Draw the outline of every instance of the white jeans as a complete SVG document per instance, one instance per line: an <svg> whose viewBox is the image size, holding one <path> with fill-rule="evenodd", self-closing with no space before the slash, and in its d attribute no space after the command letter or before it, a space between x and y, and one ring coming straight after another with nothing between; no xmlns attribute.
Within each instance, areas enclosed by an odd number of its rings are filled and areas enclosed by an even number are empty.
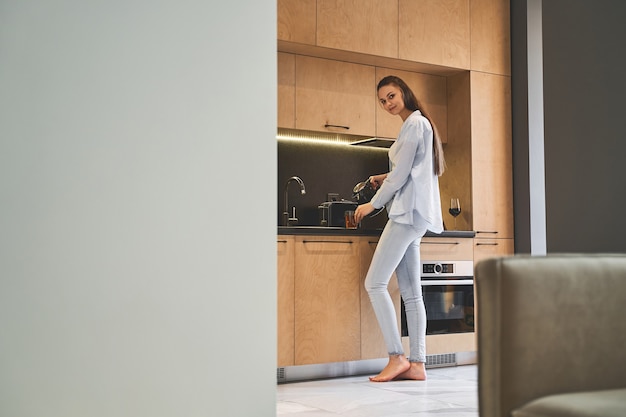
<svg viewBox="0 0 626 417"><path fill-rule="evenodd" d="M404 354L393 303L387 288L392 275L395 269L401 295L404 302L410 343L410 354L408 358L410 362L425 362L426 313L422 295L420 279L420 245L421 239L426 232L426 228L396 223L389 219L382 233L377 246L365 280L365 286L382 332L389 355L395 355Z"/></svg>

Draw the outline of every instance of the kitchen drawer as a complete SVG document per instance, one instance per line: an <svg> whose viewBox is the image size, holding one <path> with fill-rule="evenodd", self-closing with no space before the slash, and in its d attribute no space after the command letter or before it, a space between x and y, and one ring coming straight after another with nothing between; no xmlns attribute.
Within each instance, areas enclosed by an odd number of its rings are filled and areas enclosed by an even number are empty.
<svg viewBox="0 0 626 417"><path fill-rule="evenodd" d="M500 257L514 255L514 239L494 239L478 238L474 240L474 262L475 264L482 260L494 257Z"/></svg>
<svg viewBox="0 0 626 417"><path fill-rule="evenodd" d="M421 260L429 260L433 261L440 260L473 260L473 240L469 238L428 237L423 237L421 244Z"/></svg>

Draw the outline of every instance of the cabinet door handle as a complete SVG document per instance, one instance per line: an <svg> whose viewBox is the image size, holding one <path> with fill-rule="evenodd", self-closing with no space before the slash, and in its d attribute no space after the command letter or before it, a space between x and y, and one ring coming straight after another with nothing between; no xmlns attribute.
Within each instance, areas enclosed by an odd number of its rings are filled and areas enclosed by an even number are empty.
<svg viewBox="0 0 626 417"><path fill-rule="evenodd" d="M494 243L476 243L476 246L498 246L498 243L496 242L492 242Z"/></svg>
<svg viewBox="0 0 626 417"><path fill-rule="evenodd" d="M277 243L287 243L287 240L277 240Z"/></svg>
<svg viewBox="0 0 626 417"><path fill-rule="evenodd" d="M303 243L337 243L342 244L340 243L347 244L351 244L354 242L350 241L344 241L326 240L303 240Z"/></svg>
<svg viewBox="0 0 626 417"><path fill-rule="evenodd" d="M326 128L339 128L347 130L351 129L350 128L349 126L337 125L329 124L327 123L323 126Z"/></svg>
<svg viewBox="0 0 626 417"><path fill-rule="evenodd" d="M476 231L477 234L481 233L496 234L499 232L497 231Z"/></svg>
<svg viewBox="0 0 626 417"><path fill-rule="evenodd" d="M424 244L441 245L457 245L460 243L458 242L427 242L423 241L420 243Z"/></svg>

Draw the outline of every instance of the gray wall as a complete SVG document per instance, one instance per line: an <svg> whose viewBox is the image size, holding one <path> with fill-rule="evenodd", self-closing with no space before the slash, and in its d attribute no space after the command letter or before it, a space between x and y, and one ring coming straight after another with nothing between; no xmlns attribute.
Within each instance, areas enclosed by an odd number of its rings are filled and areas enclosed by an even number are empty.
<svg viewBox="0 0 626 417"><path fill-rule="evenodd" d="M626 3L620 0L543 0L543 36L546 200L547 252L626 252L626 217L619 208L626 206L626 120L624 116L624 100L626 96L626 80L623 69L626 63L622 45L626 35ZM525 45L523 41L525 0L512 0L513 93L516 233L516 252L528 252L528 206L526 185L527 155L525 148L528 134L525 117Z"/></svg>
<svg viewBox="0 0 626 417"><path fill-rule="evenodd" d="M0 415L13 417L122 416L275 416L276 348L275 297L276 59L276 1L225 2L110 0L9 0L0 2ZM251 171L269 180L242 192Z"/></svg>

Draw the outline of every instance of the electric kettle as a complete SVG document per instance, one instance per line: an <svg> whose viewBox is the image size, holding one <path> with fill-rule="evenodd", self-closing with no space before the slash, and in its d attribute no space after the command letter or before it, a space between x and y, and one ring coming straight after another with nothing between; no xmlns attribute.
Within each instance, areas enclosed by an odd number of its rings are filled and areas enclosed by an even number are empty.
<svg viewBox="0 0 626 417"><path fill-rule="evenodd" d="M353 198L359 205L364 204L370 202L376 193L376 191L373 187L368 178L364 181L360 182L354 186L353 191ZM379 208L381 209L377 209L368 215L368 217L372 217L378 215L385 208L383 207Z"/></svg>

